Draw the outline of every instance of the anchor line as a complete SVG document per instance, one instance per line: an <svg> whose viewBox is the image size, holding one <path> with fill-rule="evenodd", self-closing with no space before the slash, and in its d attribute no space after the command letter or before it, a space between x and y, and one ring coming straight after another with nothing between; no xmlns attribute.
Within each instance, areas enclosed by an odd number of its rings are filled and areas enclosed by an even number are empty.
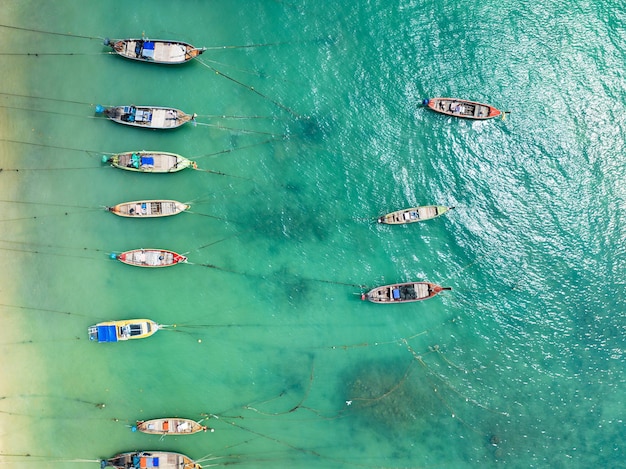
<svg viewBox="0 0 626 469"><path fill-rule="evenodd" d="M216 46L206 47L207 50L213 50L236 49L253 48L274 46L278 45L289 44L289 41L280 41L282 42L269 43L242 45L220 46Z"/></svg>
<svg viewBox="0 0 626 469"><path fill-rule="evenodd" d="M35 99L45 100L59 102L84 105L93 106L95 105L92 103L88 103L79 101L67 100L55 98L44 97L18 94L14 93L10 93L0 92L0 95L16 97L22 98Z"/></svg>
<svg viewBox="0 0 626 469"><path fill-rule="evenodd" d="M55 35L69 37L86 39L95 40L104 40L104 38L100 37L87 36L81 35L77 35L69 33L62 33L35 29L8 25L0 24L0 27L11 29L24 31L33 32L44 34Z"/></svg>
<svg viewBox="0 0 626 469"><path fill-rule="evenodd" d="M56 111L50 111L46 110L34 109L23 108L11 106L1 106L0 104L0 108L7 109L17 110L31 112L37 112L64 116L75 117L80 117L92 119L99 118L94 116L88 116L65 113L60 112Z"/></svg>
<svg viewBox="0 0 626 469"><path fill-rule="evenodd" d="M283 140L278 138L271 138L260 142L240 147L222 150L218 152L211 153L195 157L194 159L197 159L211 156L215 156L240 150L251 148L273 142L277 142Z"/></svg>
<svg viewBox="0 0 626 469"><path fill-rule="evenodd" d="M110 52L88 53L37 53L31 52L29 53L0 53L0 56L33 56L37 57L42 56L78 56L99 55L108 55L112 53Z"/></svg>
<svg viewBox="0 0 626 469"><path fill-rule="evenodd" d="M244 129L229 127L218 124L212 124L208 123L196 122L196 124L201 126L217 128L217 129L243 133L247 134L251 134L268 135L275 138L280 137L285 138L287 135L282 135L269 132L260 131Z"/></svg>
<svg viewBox="0 0 626 469"><path fill-rule="evenodd" d="M104 152L99 152L95 150L89 150L66 147L57 146L44 144L32 142L28 142L16 140L6 139L0 139L0 141L9 143L22 144L47 148L51 148L72 151L81 152L85 152L91 155L99 153L106 153ZM114 153L109 153L112 154Z"/></svg>
<svg viewBox="0 0 626 469"><path fill-rule="evenodd" d="M263 98L271 102L282 109L286 111L293 116L297 118L301 118L301 116L291 109L277 101L270 98L257 90L253 87L245 84L221 72L212 66L196 57L195 60L199 61L201 64L215 72L218 75L222 76L227 79L249 90Z"/></svg>

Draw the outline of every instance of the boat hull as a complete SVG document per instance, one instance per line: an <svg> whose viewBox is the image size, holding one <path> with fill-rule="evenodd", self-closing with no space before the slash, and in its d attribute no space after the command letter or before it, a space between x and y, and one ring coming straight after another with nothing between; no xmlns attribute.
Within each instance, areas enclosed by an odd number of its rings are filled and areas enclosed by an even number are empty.
<svg viewBox="0 0 626 469"><path fill-rule="evenodd" d="M175 418L162 418L158 419L153 419L145 421L138 421L136 424L136 429L141 432L149 434L162 435L182 435L193 434L204 431L207 431L207 427L191 419Z"/></svg>
<svg viewBox="0 0 626 469"><path fill-rule="evenodd" d="M134 452L121 453L111 458L101 462L101 468L114 468L118 469L141 468L180 469L202 469L200 465L184 455L179 453L160 451L138 451Z"/></svg>
<svg viewBox="0 0 626 469"><path fill-rule="evenodd" d="M484 120L493 118L502 115L501 111L490 105L461 99L451 98L429 98L424 100L424 104L431 109L436 112L450 116L461 118L477 120Z"/></svg>
<svg viewBox="0 0 626 469"><path fill-rule="evenodd" d="M129 171L149 173L168 173L177 172L187 168L197 169L196 163L186 158L174 153L153 151L139 151L133 152L132 151L102 157L103 162L110 164L114 167Z"/></svg>
<svg viewBox="0 0 626 469"><path fill-rule="evenodd" d="M137 249L135 250L127 251L117 255L116 258L125 264L142 267L155 268L171 266L188 261L187 257L169 250L151 249Z"/></svg>
<svg viewBox="0 0 626 469"><path fill-rule="evenodd" d="M395 225L413 223L428 220L439 217L454 207L431 205L429 206L422 206L395 211L378 218L378 222L384 224L390 224Z"/></svg>
<svg viewBox="0 0 626 469"><path fill-rule="evenodd" d="M174 108L153 106L139 106L132 105L128 106L114 106L105 108L101 106L96 107L96 111L102 112L107 118L117 123L135 127L151 129L174 129L192 120L197 116L194 114L187 114L180 110Z"/></svg>
<svg viewBox="0 0 626 469"><path fill-rule="evenodd" d="M89 327L88 331L90 340L101 343L106 342L115 342L149 337L158 331L160 327L156 322L148 319L130 319L128 320L106 321Z"/></svg>
<svg viewBox="0 0 626 469"><path fill-rule="evenodd" d="M135 201L118 204L111 207L107 207L107 210L116 215L129 218L156 218L176 215L189 209L189 205L184 204L180 202L172 200L144 200L142 201Z"/></svg>
<svg viewBox="0 0 626 469"><path fill-rule="evenodd" d="M405 282L377 287L362 295L361 299L376 303L386 304L415 302L425 300L433 297L444 290L450 290L450 288L445 288L430 282Z"/></svg>
<svg viewBox="0 0 626 469"><path fill-rule="evenodd" d="M155 40L132 38L127 39L111 40L105 40L105 45L110 46L117 55L129 59L137 61L169 65L183 64L201 55L207 48L197 48L187 43L179 41Z"/></svg>

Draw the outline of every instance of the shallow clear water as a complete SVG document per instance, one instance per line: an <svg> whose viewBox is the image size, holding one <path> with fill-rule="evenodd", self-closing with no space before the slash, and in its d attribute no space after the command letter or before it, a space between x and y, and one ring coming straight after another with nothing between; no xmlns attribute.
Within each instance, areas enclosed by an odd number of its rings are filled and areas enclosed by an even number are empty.
<svg viewBox="0 0 626 469"><path fill-rule="evenodd" d="M624 16L620 2L525 2L379 1L329 5L312 1L186 2L184 6L158 0L132 6L118 0L76 9L75 2L6 1L2 3L1 60L5 74L0 91L1 149L0 255L5 266L1 300L4 377L0 389L1 462L8 467L58 467L62 462L84 460L71 467L96 467L97 459L136 449L179 451L205 463L251 467L573 467L619 467L624 461L624 211ZM107 54L101 39L143 35L179 39L210 48L198 61L173 68L136 63ZM162 133L122 127L95 115L95 104L168 105L199 114L197 125ZM101 164L101 154L141 149L172 151L196 160L201 170L165 175L130 174ZM361 287L421 278L454 288L425 303L385 306L360 302ZM146 340L111 345L88 343L86 329L97 321L145 316L171 327ZM430 113L420 103L428 96L466 97L512 111L506 119L472 123ZM155 197L191 202L193 212L162 220L124 220L101 210L105 205ZM175 415L201 419L205 413L220 417L207 420L215 433L161 439L129 431L135 420ZM109 253L154 246L188 254L191 264L150 271L109 260ZM386 227L372 223L377 216L399 208L427 204L455 205L445 217L412 226Z"/></svg>

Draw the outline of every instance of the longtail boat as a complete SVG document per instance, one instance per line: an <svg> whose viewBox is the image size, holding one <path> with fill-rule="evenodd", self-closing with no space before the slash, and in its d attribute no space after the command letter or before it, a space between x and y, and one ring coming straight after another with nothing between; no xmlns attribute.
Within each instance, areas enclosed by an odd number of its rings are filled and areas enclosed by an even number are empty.
<svg viewBox="0 0 626 469"><path fill-rule="evenodd" d="M482 120L493 118L502 115L501 111L490 105L456 98L430 98L424 100L423 104L436 112L450 116L469 119Z"/></svg>
<svg viewBox="0 0 626 469"><path fill-rule="evenodd" d="M161 451L136 451L132 452L121 453L108 459L101 461L101 468L130 469L158 468L161 469L203 469L200 465L188 457L180 453Z"/></svg>
<svg viewBox="0 0 626 469"><path fill-rule="evenodd" d="M427 282L408 282L406 283L399 283L377 287L364 294L361 295L361 299L376 303L394 303L413 302L428 299L433 297L444 290L452 290L448 287L442 287L433 283Z"/></svg>
<svg viewBox="0 0 626 469"><path fill-rule="evenodd" d="M130 171L152 173L164 173L177 172L190 167L197 170L197 164L193 161L174 153L154 151L133 151L110 155L102 155L102 162L113 166L117 168Z"/></svg>
<svg viewBox="0 0 626 469"><path fill-rule="evenodd" d="M111 258L119 260L124 263L130 265L153 268L170 266L182 263L187 262L187 257L169 250L153 249L137 249L115 254L116 253L111 254Z"/></svg>
<svg viewBox="0 0 626 469"><path fill-rule="evenodd" d="M422 206L395 211L378 218L378 222L384 224L404 224L418 222L432 219L442 215L455 207L451 207L434 205Z"/></svg>
<svg viewBox="0 0 626 469"><path fill-rule="evenodd" d="M97 104L96 109L96 113L103 113L108 119L121 124L137 127L152 129L171 129L179 127L184 124L195 119L196 114L187 114L180 110L174 108L154 106L136 106L134 105L105 107Z"/></svg>
<svg viewBox="0 0 626 469"><path fill-rule="evenodd" d="M88 332L90 340L100 342L115 342L133 339L139 339L148 337L159 331L160 325L153 321L148 319L130 319L128 320L121 320L102 322L89 327Z"/></svg>
<svg viewBox="0 0 626 469"><path fill-rule="evenodd" d="M136 201L121 203L114 206L106 207L108 211L122 217L137 218L149 218L170 216L178 214L187 210L190 206L174 200L144 200L140 201Z"/></svg>
<svg viewBox="0 0 626 469"><path fill-rule="evenodd" d="M187 43L179 41L141 39L134 38L111 40L107 38L104 42L105 46L111 47L116 54L129 59L160 64L181 64L187 62L200 55L207 49L205 48L197 48Z"/></svg>
<svg viewBox="0 0 626 469"><path fill-rule="evenodd" d="M208 430L208 428L193 420L182 418L160 418L143 421L137 421L136 426L132 427L134 431L138 430L138 431L149 434L168 435L181 435L192 434Z"/></svg>

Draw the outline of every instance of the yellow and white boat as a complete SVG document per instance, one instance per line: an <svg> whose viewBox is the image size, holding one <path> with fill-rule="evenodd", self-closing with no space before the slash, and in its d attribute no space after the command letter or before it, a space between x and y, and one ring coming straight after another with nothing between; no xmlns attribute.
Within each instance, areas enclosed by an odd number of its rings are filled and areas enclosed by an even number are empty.
<svg viewBox="0 0 626 469"><path fill-rule="evenodd" d="M129 319L127 320L121 320L102 322L89 327L88 333L90 341L105 342L115 342L133 339L139 339L149 337L158 331L161 326L152 320L146 319Z"/></svg>

